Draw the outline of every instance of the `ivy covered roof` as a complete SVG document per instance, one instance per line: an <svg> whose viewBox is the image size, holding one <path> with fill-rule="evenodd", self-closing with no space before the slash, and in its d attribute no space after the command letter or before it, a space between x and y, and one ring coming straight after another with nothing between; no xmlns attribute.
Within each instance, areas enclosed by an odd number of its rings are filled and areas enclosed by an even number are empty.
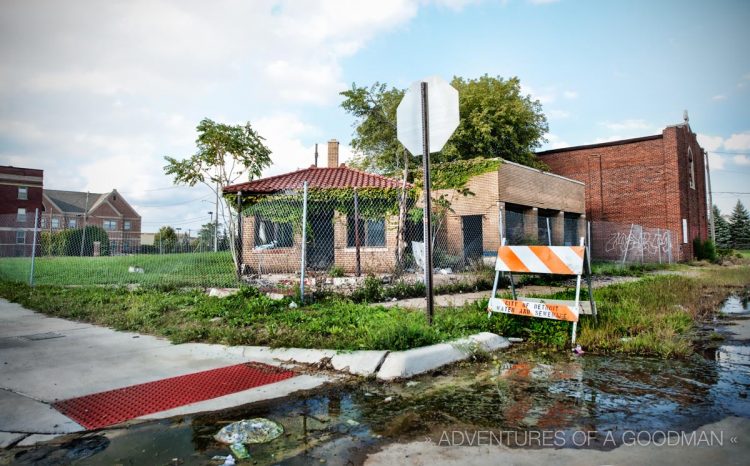
<svg viewBox="0 0 750 466"><path fill-rule="evenodd" d="M297 190L302 188L304 181L308 181L308 187L322 189L361 188L400 188L402 184L399 180L357 170L342 164L338 167L332 168L321 168L313 166L292 172L228 186L223 189L224 193L234 193L238 192L260 194L268 193L269 194L287 190Z"/></svg>

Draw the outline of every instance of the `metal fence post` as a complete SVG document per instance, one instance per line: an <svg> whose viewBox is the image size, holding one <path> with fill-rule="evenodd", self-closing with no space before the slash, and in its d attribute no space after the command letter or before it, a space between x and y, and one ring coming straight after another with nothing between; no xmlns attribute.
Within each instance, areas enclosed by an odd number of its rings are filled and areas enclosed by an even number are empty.
<svg viewBox="0 0 750 466"><path fill-rule="evenodd" d="M624 266L629 250L630 241L631 239L634 225L632 223L630 229L628 236L624 250L624 252L622 260L622 266Z"/></svg>
<svg viewBox="0 0 750 466"><path fill-rule="evenodd" d="M235 240L235 252L237 264L237 277L241 282L242 276L243 243L243 230L242 207L242 191L238 191L237 196L237 228Z"/></svg>
<svg viewBox="0 0 750 466"><path fill-rule="evenodd" d="M659 228L657 228L657 233L658 243L657 242L658 249L658 259L660 265L662 262L662 257L661 253L662 247L662 238L661 233Z"/></svg>
<svg viewBox="0 0 750 466"><path fill-rule="evenodd" d="M354 230L355 252L355 275L360 278L361 274L361 268L360 237L360 229L359 222L360 224L359 207L359 199L357 191L355 187L354 192Z"/></svg>
<svg viewBox="0 0 750 466"><path fill-rule="evenodd" d="M29 286L34 286L34 278L35 262L37 239L38 230L39 208L35 209L34 225L32 245L31 260L31 264L29 282Z"/></svg>
<svg viewBox="0 0 750 466"><path fill-rule="evenodd" d="M300 275L301 279L300 284L300 299L302 303L304 303L305 285L306 257L307 247L306 248L307 238L307 212L308 190L308 183L306 180L303 185L303 201L302 224L302 239L301 262L301 271Z"/></svg>
<svg viewBox="0 0 750 466"><path fill-rule="evenodd" d="M547 232L548 246L552 246L552 241L550 225L550 219L548 216L546 219Z"/></svg>

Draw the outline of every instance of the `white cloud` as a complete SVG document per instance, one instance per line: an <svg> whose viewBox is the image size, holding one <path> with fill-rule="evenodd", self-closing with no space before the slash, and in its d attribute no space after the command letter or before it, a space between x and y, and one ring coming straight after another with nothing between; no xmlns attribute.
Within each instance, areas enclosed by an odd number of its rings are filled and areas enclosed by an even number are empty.
<svg viewBox="0 0 750 466"><path fill-rule="evenodd" d="M375 37L406 24L428 3L422 0L387 0L352 2L345 0L313 0L302 2L287 0L223 0L211 3L158 0L135 0L127 2L103 2L92 0L49 3L38 0L6 0L0 19L0 75L0 158L16 165L45 169L45 186L59 189L101 191L117 188L144 215L144 223L154 225L183 221L201 211L201 219L211 207L199 201L208 194L204 188L169 188L173 181L163 174L164 156L185 157L194 152L195 126L204 117L227 123L242 123L249 118L271 148L276 172L309 166L313 160L311 140L321 140L321 161L325 163L327 134L297 115L310 106L332 105L343 87L341 61L353 55ZM439 6L459 10L472 0L436 0ZM351 156L351 148L340 146L341 162Z"/></svg>
<svg viewBox="0 0 750 466"><path fill-rule="evenodd" d="M571 145L567 141L563 140L555 134L549 133L546 137L548 141L543 150L559 149L560 148L568 147Z"/></svg>
<svg viewBox="0 0 750 466"><path fill-rule="evenodd" d="M628 119L621 121L617 122L613 122L605 121L600 123L600 125L608 129L615 131L647 130L649 130L653 127L643 119Z"/></svg>
<svg viewBox="0 0 750 466"><path fill-rule="evenodd" d="M435 3L439 6L445 7L455 11L459 11L469 5L481 3L484 0L435 0Z"/></svg>
<svg viewBox="0 0 750 466"><path fill-rule="evenodd" d="M709 169L722 170L726 167L726 159L722 156L709 151Z"/></svg>
<svg viewBox="0 0 750 466"><path fill-rule="evenodd" d="M567 99L572 100L578 98L579 95L578 92L570 90L567 90L563 92L563 97Z"/></svg>
<svg viewBox="0 0 750 466"><path fill-rule="evenodd" d="M715 94L712 98L713 101L722 101L727 99L727 96L723 94L717 94L716 96Z"/></svg>
<svg viewBox="0 0 750 466"><path fill-rule="evenodd" d="M558 2L560 0L527 0L529 4L530 3L536 5L538 5L549 4Z"/></svg>
<svg viewBox="0 0 750 466"><path fill-rule="evenodd" d="M548 117L552 119L565 119L570 117L570 112L564 110L556 109L550 109L545 112Z"/></svg>
<svg viewBox="0 0 750 466"><path fill-rule="evenodd" d="M750 150L750 131L744 131L746 132L732 134L724 143L725 149L732 151Z"/></svg>
<svg viewBox="0 0 750 466"><path fill-rule="evenodd" d="M711 136L699 133L698 132L697 138L700 145L710 153L719 149L720 149L724 141L722 137L718 136Z"/></svg>
<svg viewBox="0 0 750 466"><path fill-rule="evenodd" d="M542 104L546 104L553 103L557 98L557 93L554 87L546 87L538 89L528 85L521 83L521 90L522 94L526 94L530 95L532 99L539 100Z"/></svg>
<svg viewBox="0 0 750 466"><path fill-rule="evenodd" d="M747 166L750 165L750 158L746 155L735 155L732 159L735 164L743 166Z"/></svg>

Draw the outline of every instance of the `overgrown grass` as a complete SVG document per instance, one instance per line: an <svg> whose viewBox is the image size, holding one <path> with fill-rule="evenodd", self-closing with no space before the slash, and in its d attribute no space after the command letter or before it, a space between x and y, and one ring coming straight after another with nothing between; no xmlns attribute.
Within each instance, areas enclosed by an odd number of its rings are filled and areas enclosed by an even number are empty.
<svg viewBox="0 0 750 466"><path fill-rule="evenodd" d="M623 265L618 262L604 261L592 261L592 275L597 276L642 276L650 272L661 270L672 270L681 267L677 264L659 263L629 264Z"/></svg>
<svg viewBox="0 0 750 466"><path fill-rule="evenodd" d="M186 286L235 286L237 281L230 251L219 252L190 253L155 255L89 257L42 257L35 260L34 280L37 285L120 285L136 283L145 285ZM0 280L28 282L31 261L28 257L0 258ZM129 273L130 266L142 268L144 273Z"/></svg>
<svg viewBox="0 0 750 466"><path fill-rule="evenodd" d="M498 314L486 318L486 300L459 308L437 309L433 326L427 326L423 312L361 304L339 298L324 300L302 307L290 308L291 298L274 301L253 288L242 288L239 294L224 299L209 297L197 290L179 290L167 288L143 288L130 291L124 287L82 287L38 286L33 288L18 283L0 282L0 296L49 315L91 322L119 329L167 336L175 343L193 341L239 345L258 345L327 348L348 350L365 349L401 350L453 339L482 331L522 337L537 345L563 349L569 345L571 323ZM750 267L713 267L701 268L704 273L701 278L667 275L650 277L634 282L606 287L595 291L599 312L598 323L589 316L582 317L578 340L587 351L604 353L617 352L670 358L687 356L692 350L692 331L695 322L717 307L731 289L750 286ZM572 298L572 289L553 296L560 298Z"/></svg>

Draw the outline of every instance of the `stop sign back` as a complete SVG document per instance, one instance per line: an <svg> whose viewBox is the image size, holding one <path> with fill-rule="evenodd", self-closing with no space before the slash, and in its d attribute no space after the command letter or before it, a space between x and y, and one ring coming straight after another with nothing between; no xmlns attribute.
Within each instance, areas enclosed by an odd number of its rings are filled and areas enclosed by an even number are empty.
<svg viewBox="0 0 750 466"><path fill-rule="evenodd" d="M442 149L459 124L459 106L457 90L439 76L433 76L415 82L409 87L397 109L397 138L413 155L421 155L423 151L423 125L421 84L426 81L429 91L428 117L429 121L429 146L430 152L437 152Z"/></svg>

